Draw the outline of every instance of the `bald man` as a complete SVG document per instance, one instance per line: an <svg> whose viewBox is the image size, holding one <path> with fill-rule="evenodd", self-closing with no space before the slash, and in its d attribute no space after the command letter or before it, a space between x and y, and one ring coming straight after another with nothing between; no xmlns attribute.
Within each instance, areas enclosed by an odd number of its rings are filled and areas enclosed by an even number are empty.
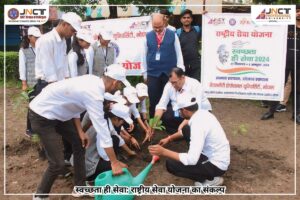
<svg viewBox="0 0 300 200"><path fill-rule="evenodd" d="M143 69L143 75L144 79L148 86L148 90L150 103L150 107L149 111L150 117L153 117L155 112L155 107L160 99L165 85L168 81L168 77L172 69L176 66L182 68L185 72L185 68L183 64L183 59L179 40L176 34L171 30L165 27L166 19L163 14L155 13L151 15L152 19L152 28L154 29L146 34L146 39L144 44Z"/></svg>

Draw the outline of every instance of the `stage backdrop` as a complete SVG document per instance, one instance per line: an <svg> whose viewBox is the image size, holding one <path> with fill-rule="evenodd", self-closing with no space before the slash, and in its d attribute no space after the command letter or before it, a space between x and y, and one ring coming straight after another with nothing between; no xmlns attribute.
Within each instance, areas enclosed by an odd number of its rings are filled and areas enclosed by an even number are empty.
<svg viewBox="0 0 300 200"><path fill-rule="evenodd" d="M286 53L287 31L287 25L276 25L268 26L256 25L252 23L250 14L240 14L228 13L224 14L218 13L208 13L203 18L202 53L202 75L201 79L206 93L208 97L223 98L249 99L268 100L283 100L283 95Z"/></svg>
<svg viewBox="0 0 300 200"><path fill-rule="evenodd" d="M144 44L144 39L146 35L146 32L150 30L150 19L149 15L144 17L121 18L115 19L111 19L92 21L87 21L82 23L82 27L91 30L95 36L100 32L104 30L112 32L113 38L112 42L116 48L117 54L117 62L122 64L127 70L127 75L141 75L142 71L141 61Z"/></svg>

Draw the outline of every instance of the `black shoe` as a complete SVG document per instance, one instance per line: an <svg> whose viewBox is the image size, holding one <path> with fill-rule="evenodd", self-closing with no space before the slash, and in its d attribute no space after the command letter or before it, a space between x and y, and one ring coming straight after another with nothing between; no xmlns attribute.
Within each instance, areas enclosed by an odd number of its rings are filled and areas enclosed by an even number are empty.
<svg viewBox="0 0 300 200"><path fill-rule="evenodd" d="M270 112L268 112L264 114L261 118L261 120L267 120L273 118L274 118L274 113Z"/></svg>
<svg viewBox="0 0 300 200"><path fill-rule="evenodd" d="M276 106L276 112L285 112L287 110L285 105L279 104Z"/></svg>

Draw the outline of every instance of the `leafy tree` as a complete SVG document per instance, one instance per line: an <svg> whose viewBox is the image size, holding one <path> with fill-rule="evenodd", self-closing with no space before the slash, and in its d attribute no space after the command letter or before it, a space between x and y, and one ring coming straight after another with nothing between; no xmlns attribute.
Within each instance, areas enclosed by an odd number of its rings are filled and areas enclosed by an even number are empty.
<svg viewBox="0 0 300 200"><path fill-rule="evenodd" d="M146 4L149 5L155 5L162 4L166 5L167 4L171 4L171 0L107 0L107 1L109 5L110 14L110 18L116 18L118 17L117 10L117 6L113 6L116 5L130 5L128 4L141 5L138 8L141 15L147 15L151 13L155 12L159 10L159 7L155 6L141 6ZM88 4L95 5L100 1L98 0L52 0L51 2L52 4L61 5L84 5ZM81 16L82 17L84 17L84 14L86 10L86 7L82 6L74 7L69 7L65 6L67 7L60 7L61 10L67 12L71 12L69 11L75 12ZM126 6L122 6L123 9L126 10Z"/></svg>

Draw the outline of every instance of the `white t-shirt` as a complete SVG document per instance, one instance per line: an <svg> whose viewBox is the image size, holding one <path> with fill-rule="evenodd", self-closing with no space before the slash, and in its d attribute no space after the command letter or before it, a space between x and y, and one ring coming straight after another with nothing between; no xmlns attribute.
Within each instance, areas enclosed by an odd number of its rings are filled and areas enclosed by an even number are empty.
<svg viewBox="0 0 300 200"><path fill-rule="evenodd" d="M226 171L230 163L230 147L224 131L220 124L213 114L207 111L203 110L198 110L194 114L189 121L189 124L191 132L190 139L190 143L188 153L180 153L179 156L180 161L185 165L195 165L198 161L200 157L201 153L207 156L209 161L220 169Z"/></svg>

